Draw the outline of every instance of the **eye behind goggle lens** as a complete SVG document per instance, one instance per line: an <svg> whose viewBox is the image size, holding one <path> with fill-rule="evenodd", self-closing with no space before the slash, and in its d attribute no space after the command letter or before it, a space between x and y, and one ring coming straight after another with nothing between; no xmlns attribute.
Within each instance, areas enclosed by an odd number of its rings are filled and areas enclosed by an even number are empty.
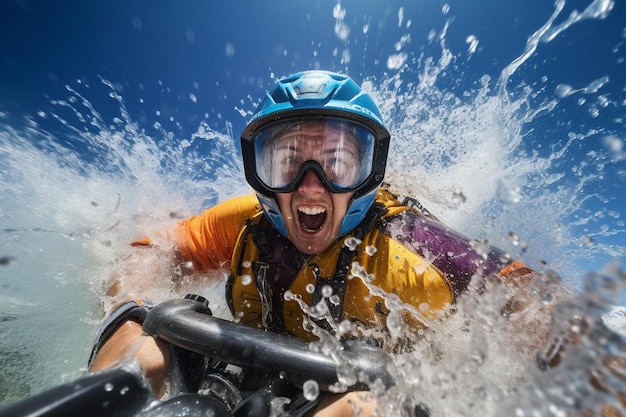
<svg viewBox="0 0 626 417"><path fill-rule="evenodd" d="M310 169L315 171L322 182L333 192L347 192L357 189L367 181L373 171L375 138L372 132L358 124L340 119L326 119L322 120L286 121L270 125L259 131L254 140L256 173L261 182L273 192L292 192Z"/></svg>

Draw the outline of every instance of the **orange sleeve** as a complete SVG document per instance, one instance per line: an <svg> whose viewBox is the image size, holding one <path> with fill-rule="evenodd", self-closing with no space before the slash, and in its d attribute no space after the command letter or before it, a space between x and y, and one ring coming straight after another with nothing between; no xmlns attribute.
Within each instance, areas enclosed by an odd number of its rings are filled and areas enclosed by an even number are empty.
<svg viewBox="0 0 626 417"><path fill-rule="evenodd" d="M524 287L530 284L532 279L532 275L533 270L520 261L515 260L510 263L503 268L498 274L506 282L514 285L518 287Z"/></svg>
<svg viewBox="0 0 626 417"><path fill-rule="evenodd" d="M240 231L245 221L250 218L260 210L258 201L254 195L232 198L205 211L201 214L180 222L177 227L177 241L179 250L184 260L193 262L194 268L199 271L204 271L221 267L230 261Z"/></svg>

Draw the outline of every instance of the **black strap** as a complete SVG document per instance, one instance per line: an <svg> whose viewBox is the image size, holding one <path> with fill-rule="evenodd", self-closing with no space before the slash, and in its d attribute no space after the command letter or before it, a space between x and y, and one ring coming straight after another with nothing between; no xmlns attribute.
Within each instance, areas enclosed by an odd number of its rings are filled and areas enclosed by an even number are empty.
<svg viewBox="0 0 626 417"><path fill-rule="evenodd" d="M255 282L262 303L262 322L264 327L268 329L276 329L283 325L282 316L282 303L273 303L275 290L274 283L270 276L272 256L266 228L262 224L263 218L257 223L250 219L246 223L247 230L257 248L260 260L253 262L252 266ZM329 278L321 276L321 272L318 266L313 263L309 265L313 270L316 277L316 286L312 298L313 306L323 300L322 289L326 285L331 287L335 302L325 300L331 316L336 324L341 320L343 313L343 308L348 276L353 259L359 244L349 246L345 244L341 247L333 277ZM387 213L387 209L383 203L375 202L359 225L354 229L353 237L359 242L373 229L378 221ZM322 327L332 332L332 327L327 320L314 320Z"/></svg>
<svg viewBox="0 0 626 417"><path fill-rule="evenodd" d="M376 202L370 209L365 217L359 225L354 230L353 237L359 242L352 245L343 245L340 250L334 274L332 278L326 278L321 276L321 272L318 266L313 263L310 265L316 277L316 285L312 297L312 304L316 305L324 298L322 294L322 288L327 285L331 287L333 296L336 296L337 303L326 298L326 302L330 315L335 323L339 323L342 318L345 294L347 286L347 279L351 264L357 250L359 244L363 239L375 226L378 221L387 213L387 209L382 203ZM324 319L314 320L318 325L327 330L333 332L332 327L328 321Z"/></svg>
<svg viewBox="0 0 626 417"><path fill-rule="evenodd" d="M257 248L259 255L259 260L252 263L252 269L256 286L261 302L261 320L264 328L271 330L276 330L283 327L282 314L282 305L278 304L274 302L275 292L275 286L273 280L270 275L272 258L271 251L266 229L262 226L263 216L258 223L250 219L246 223L248 232Z"/></svg>
<svg viewBox="0 0 626 417"><path fill-rule="evenodd" d="M269 275L271 255L270 247L265 228L260 223L264 220L262 215L258 223L251 219L246 219L245 231L246 235L241 239L242 244L236 266L236 275L241 276L243 272L243 263L249 236L252 239L257 248L259 255L259 260L252 263L252 269L256 285L258 290L262 305L262 320L264 325L271 323L270 317L274 308L265 301L271 301L273 296L273 289L266 278ZM235 315L235 308L232 296L232 292L234 284L235 276L230 276L225 288L227 303L232 314Z"/></svg>
<svg viewBox="0 0 626 417"><path fill-rule="evenodd" d="M250 219L245 222L249 232L250 233L259 253L259 260L263 262L269 262L271 259L271 252L270 247L265 228L261 225L261 221L258 223L256 223Z"/></svg>

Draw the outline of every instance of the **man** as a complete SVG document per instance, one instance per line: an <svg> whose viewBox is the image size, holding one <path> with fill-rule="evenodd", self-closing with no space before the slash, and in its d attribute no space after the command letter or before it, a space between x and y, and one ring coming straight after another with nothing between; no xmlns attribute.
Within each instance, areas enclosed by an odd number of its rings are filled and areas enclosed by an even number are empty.
<svg viewBox="0 0 626 417"><path fill-rule="evenodd" d="M453 303L475 274L512 276L528 270L522 265L508 262L504 254L495 249L477 252L469 240L447 228L410 200L402 202L381 186L385 172L390 136L372 99L347 76L324 71L305 71L282 79L269 91L240 137L246 177L257 197L240 197L220 204L179 224L175 238L179 260L199 272L227 266L231 269L225 296L235 320L248 325L291 334L304 340L315 340L321 330L339 334L343 338L367 338L392 351L404 348L409 330L425 326L428 320ZM99 340L91 371L117 365L123 355L133 352L157 393L162 394L169 360L159 342L143 334L138 323L123 320L124 314L118 310L113 314L121 320L109 320L109 337ZM314 411L319 415L353 415L355 403L367 416L374 412L376 403L363 401L353 394L325 396ZM339 323L348 325L348 331L338 331Z"/></svg>

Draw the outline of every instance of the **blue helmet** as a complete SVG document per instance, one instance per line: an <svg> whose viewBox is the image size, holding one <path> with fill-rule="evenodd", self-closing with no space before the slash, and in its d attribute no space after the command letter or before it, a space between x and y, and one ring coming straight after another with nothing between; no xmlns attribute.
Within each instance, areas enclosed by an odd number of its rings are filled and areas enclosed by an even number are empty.
<svg viewBox="0 0 626 417"><path fill-rule="evenodd" d="M387 159L390 135L383 123L379 110L369 95L361 90L359 86L349 77L328 71L312 70L297 73L277 81L271 90L267 92L257 111L241 134L241 143L246 179L255 191L267 218L283 237L287 237L287 231L282 214L274 197L276 192L286 192L285 187L273 188L258 171L260 164L257 155L258 148L255 144L268 128L279 123L331 119L337 121L346 122L368 132L372 149L366 173L360 181L349 188L345 188L342 192L355 192L341 225L339 235L343 236L352 230L363 220L374 201L376 191L383 181ZM313 163L314 167L306 169L314 169L318 176L323 175L321 166ZM337 187L333 187L324 177L323 183L333 192L337 192ZM298 184L304 176L302 170L291 188Z"/></svg>

